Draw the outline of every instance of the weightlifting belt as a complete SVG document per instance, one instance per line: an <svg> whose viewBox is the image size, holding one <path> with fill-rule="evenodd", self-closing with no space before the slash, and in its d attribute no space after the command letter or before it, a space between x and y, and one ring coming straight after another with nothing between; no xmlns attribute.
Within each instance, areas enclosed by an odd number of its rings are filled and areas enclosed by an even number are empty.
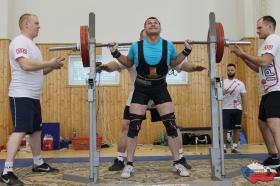
<svg viewBox="0 0 280 186"><path fill-rule="evenodd" d="M143 77L139 75L137 75L135 82L136 85L149 86L161 86L166 84L166 76L160 77L161 78L150 79Z"/></svg>

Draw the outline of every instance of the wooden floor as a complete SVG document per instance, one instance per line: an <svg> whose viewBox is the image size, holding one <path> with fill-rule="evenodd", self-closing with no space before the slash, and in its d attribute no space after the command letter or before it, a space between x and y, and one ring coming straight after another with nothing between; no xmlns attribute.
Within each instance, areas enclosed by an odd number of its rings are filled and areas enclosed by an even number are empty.
<svg viewBox="0 0 280 186"><path fill-rule="evenodd" d="M50 158L55 157L55 158L88 157L89 155L89 151L87 150L74 150L71 148L67 149L65 149L49 151L43 151L41 156ZM170 155L170 152L167 146L151 145L138 145L137 148L136 152L136 156L165 156ZM209 153L209 149L210 145L186 145L188 146L184 146L184 151L186 155L204 155ZM240 145L240 151L245 154L265 153L267 152L265 146L260 144L261 145ZM117 151L116 149L116 145L112 145L108 148L102 148L100 151L100 156L103 157L113 157L115 156ZM17 158L31 158L32 156L30 152L30 148L21 148L18 154L17 153ZM0 154L0 159L4 159L6 155L6 151L1 151Z"/></svg>

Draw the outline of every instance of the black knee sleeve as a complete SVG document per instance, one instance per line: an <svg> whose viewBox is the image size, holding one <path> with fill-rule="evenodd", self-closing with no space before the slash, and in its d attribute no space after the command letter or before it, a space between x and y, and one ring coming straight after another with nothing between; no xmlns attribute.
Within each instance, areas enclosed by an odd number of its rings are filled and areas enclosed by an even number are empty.
<svg viewBox="0 0 280 186"><path fill-rule="evenodd" d="M167 136L176 137L178 136L177 129L178 128L176 124L175 118L175 114L174 113L171 113L161 116L161 119L166 129L167 135Z"/></svg>
<svg viewBox="0 0 280 186"><path fill-rule="evenodd" d="M131 138L135 138L133 137L138 136L138 134L141 128L141 124L143 119L144 119L144 116L143 115L131 114L130 115L130 122L127 136Z"/></svg>

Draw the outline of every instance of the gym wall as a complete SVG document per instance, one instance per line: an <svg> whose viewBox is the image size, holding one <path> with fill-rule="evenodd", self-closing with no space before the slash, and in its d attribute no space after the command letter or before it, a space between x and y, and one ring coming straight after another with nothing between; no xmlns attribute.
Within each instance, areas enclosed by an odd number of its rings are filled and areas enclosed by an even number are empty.
<svg viewBox="0 0 280 186"><path fill-rule="evenodd" d="M71 138L73 128L77 129L78 135L88 135L89 128L88 123L87 86L73 87L68 85L67 61L65 61L65 65L62 70L56 71L46 76L44 87L41 98L43 117L43 122L59 122L61 125L61 136ZM208 73L207 71L199 72L189 73L189 80L187 85L168 85L175 107L177 123L183 127L210 127L210 91ZM97 123L98 133L102 135L105 142L110 143L116 143L121 128L122 114L130 88L130 78L128 72L122 71L120 79L120 85L116 86L101 86L97 87ZM226 65L234 62L237 66L237 78L241 79L245 84L248 92L248 117L243 119L243 127L248 138L249 143L262 143L262 138L258 129L257 120L259 97L258 76L246 66L241 61L231 54L228 48L225 48L225 53L222 62L217 65L217 75L226 78ZM5 144L8 136L12 130L12 123L7 93L10 80L10 68L8 58L8 50L9 40L0 40L0 107L0 111L1 115L0 120L0 144ZM142 129L139 135L139 143L152 143L155 139L159 137L161 131L166 131L160 122L155 123L151 123L149 114L147 114L147 120L143 122ZM195 45L189 61L196 64L200 64L208 68L207 45ZM48 47L54 44L38 44L43 54L44 58L48 59L59 55L64 56L80 54L76 52L66 51L49 52ZM244 48L252 54L256 54L257 40L248 38L245 40L250 40L253 44ZM178 51L182 50L184 46L176 45ZM98 47L97 53L101 52Z"/></svg>

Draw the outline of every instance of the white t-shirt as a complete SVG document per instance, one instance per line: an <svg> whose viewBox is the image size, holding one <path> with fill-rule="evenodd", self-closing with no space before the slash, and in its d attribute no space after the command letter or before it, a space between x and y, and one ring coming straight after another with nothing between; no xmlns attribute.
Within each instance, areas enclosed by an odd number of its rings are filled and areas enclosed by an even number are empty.
<svg viewBox="0 0 280 186"><path fill-rule="evenodd" d="M266 67L264 68L260 67L259 72L260 79L263 86L263 93L266 94L273 91L280 91L280 80L279 82L280 74L280 38L279 36L275 34L271 34L265 39L263 44L262 45L259 50L259 56L261 56L267 53L268 53L274 56L274 60Z"/></svg>
<svg viewBox="0 0 280 186"><path fill-rule="evenodd" d="M233 80L226 79L224 80L223 81L223 88L225 93L223 97L222 106L223 104L223 109L237 109L242 110L242 106L241 95L242 93L246 93L245 84L244 86L243 82L237 79L231 79Z"/></svg>
<svg viewBox="0 0 280 186"><path fill-rule="evenodd" d="M39 99L40 95L43 85L43 70L33 71L24 71L16 60L21 57L38 60L38 61L42 61L42 56L40 51L32 40L23 35L19 35L11 41L9 48L9 54L11 69L11 77L12 77L9 88L9 97L26 97L35 99Z"/></svg>
<svg viewBox="0 0 280 186"><path fill-rule="evenodd" d="M131 87L130 91L126 104L128 106L130 106L134 90L134 83L136 79L137 74L136 67L133 65L132 67L128 68L117 61L116 61L119 66L121 70L126 69L128 70L130 77L131 83ZM172 68L178 72L178 73L181 72L181 68L183 63L187 62L187 58L185 58L185 60L174 68ZM149 100L148 105L148 107L150 107L154 104L153 100ZM170 70L170 67L169 68Z"/></svg>

